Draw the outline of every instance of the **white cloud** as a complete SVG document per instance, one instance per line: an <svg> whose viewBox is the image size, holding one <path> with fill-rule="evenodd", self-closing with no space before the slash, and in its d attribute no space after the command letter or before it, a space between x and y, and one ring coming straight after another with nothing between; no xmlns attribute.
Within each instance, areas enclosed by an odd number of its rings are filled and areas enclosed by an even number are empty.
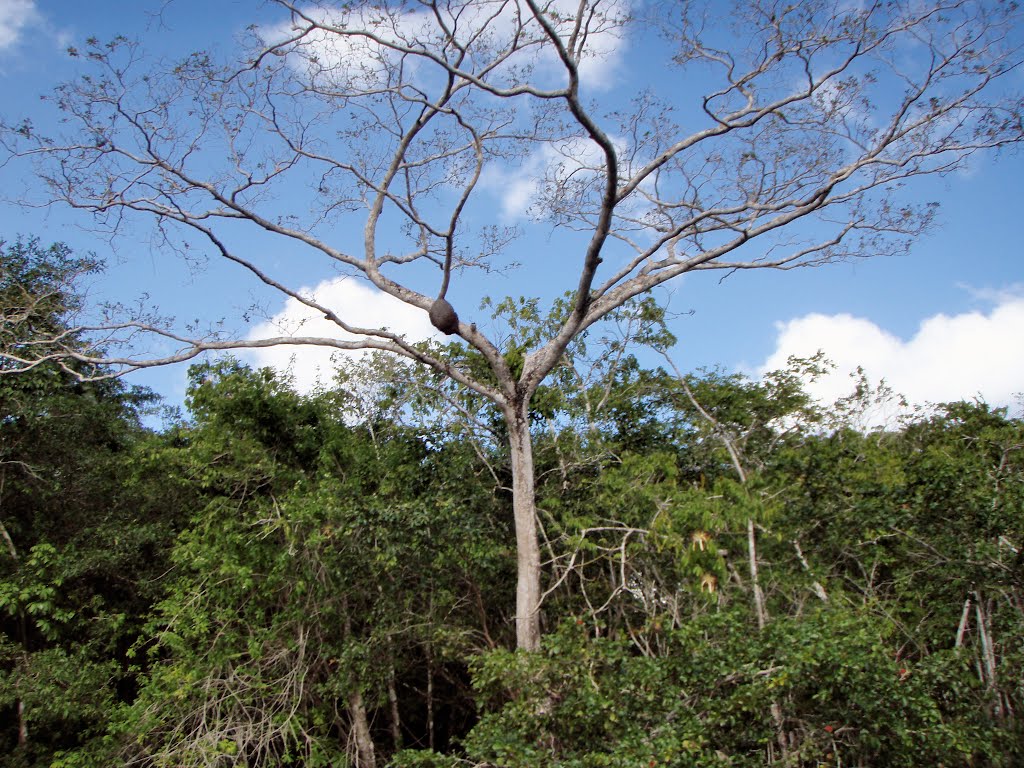
<svg viewBox="0 0 1024 768"><path fill-rule="evenodd" d="M633 4L630 0L612 0L603 5L603 12L607 20L603 29L589 36L587 50L579 68L581 82L587 87L598 89L608 88L615 84L614 73L619 70L621 61L627 51L628 43L623 34L623 24ZM578 3L574 0L557 0L554 5L571 16L575 14Z"/></svg>
<svg viewBox="0 0 1024 768"><path fill-rule="evenodd" d="M571 179L597 174L604 165L604 156L599 146L588 139L573 138L555 143L543 143L516 166L502 165L490 165L485 168L481 178L481 186L499 198L502 219L507 222L515 222L527 218L533 213L532 207L544 204L543 196L545 185L561 186Z"/></svg>
<svg viewBox="0 0 1024 768"><path fill-rule="evenodd" d="M553 147L543 144L539 149L524 158L520 165L515 167L502 165L489 165L485 167L481 179L481 186L499 198L501 218L504 222L509 223L527 218L530 214L530 208L537 201L542 179L549 168L556 163L559 156Z"/></svg>
<svg viewBox="0 0 1024 768"><path fill-rule="evenodd" d="M397 63L399 57L390 47L441 51L447 44L447 36L432 11L399 11L370 5L343 11L316 9L307 12L315 22L342 29L361 30L383 41L383 45L363 35L343 35L317 30L307 33L300 45L301 59L291 59L297 68L310 67L310 73L335 85L361 89L385 85L387 70ZM460 44L471 49L471 59L463 65L473 70L472 55L476 53L487 59L488 53L506 49L516 40L519 45L530 39L544 39L544 34L525 5L498 0L479 0L454 7L444 21ZM586 15L590 27L580 69L581 79L588 88L604 89L615 83L614 75L627 46L623 31L632 0L608 0L596 4ZM537 63L540 75L556 76L564 81L565 71L552 46L545 44L539 49L530 45L498 72L511 71L512 66ZM578 10L578 0L553 0L549 5L549 19L567 43ZM280 42L306 27L306 22L299 20L269 28L266 32L267 41ZM416 79L422 61L415 57L403 61L407 76ZM517 19L525 19L526 35L518 26Z"/></svg>
<svg viewBox="0 0 1024 768"><path fill-rule="evenodd" d="M876 383L883 379L897 393L904 395L910 403L919 405L964 399L980 398L992 405L1013 405L1016 395L1024 389L1024 296L1002 293L988 313L977 311L952 316L940 314L924 319L911 339L903 340L867 319L845 314L832 315L812 314L778 324L776 348L759 368L758 373L785 368L789 356L808 357L820 350L838 366L835 372L809 385L809 391L826 404L851 393L850 374L860 365L871 381Z"/></svg>
<svg viewBox="0 0 1024 768"><path fill-rule="evenodd" d="M17 44L24 29L40 19L34 0L0 0L0 51L8 49Z"/></svg>
<svg viewBox="0 0 1024 768"><path fill-rule="evenodd" d="M439 52L450 44L433 11L399 10L382 5L361 5L349 10L312 9L306 12L315 23L365 33L348 35L311 28L288 56L288 65L326 90L357 92L395 86L389 82L401 57L389 46ZM506 76L517 79L532 68L534 84L542 88L562 87L567 78L564 66L527 6L519 0L479 0L453 4L449 11L440 11L459 43L470 48L469 58L461 66L470 71L491 63L495 55L515 44L520 46L518 53L488 75L489 81L498 86L511 84L503 81ZM502 217L508 222L524 218L536 197L542 178L563 168L565 176L584 167L600 167L598 148L591 141L571 140L556 146L544 146L515 166L488 166L482 182L500 196ZM626 22L634 0L594 0L583 13L587 23L586 42L579 68L584 89L603 90L615 85L627 47ZM548 0L547 17L567 44L580 9L578 0ZM430 77L437 79L439 69L419 57L411 56L401 60L404 77L429 92ZM310 26L305 20L299 19L263 30L267 42L281 44Z"/></svg>
<svg viewBox="0 0 1024 768"><path fill-rule="evenodd" d="M385 328L405 336L408 341L420 341L437 336L437 332L431 325L426 313L351 278L339 278L322 282L312 289L303 289L302 294L313 296L322 305L333 310L346 322L366 328ZM247 351L241 356L256 366L288 371L293 377L296 390L309 393L318 383L329 383L334 372L333 355L359 356L366 353L341 351L315 346L284 345ZM252 340L282 336L312 336L336 339L351 339L360 338L345 333L322 315L314 312L294 298L288 298L281 309L268 320L254 327L247 338Z"/></svg>
<svg viewBox="0 0 1024 768"><path fill-rule="evenodd" d="M395 58L388 48L365 36L337 34L319 29L312 29L306 33L296 49L301 56L289 58L290 65L299 70L307 70L310 76L320 84L332 88L359 90L378 88L386 85L387 71ZM347 29L363 30L393 44L401 45L403 37L413 36L422 31L428 16L424 11L404 14L376 12L371 8L359 7L355 11L333 14L325 9L309 10L309 17L317 23ZM270 42L281 42L308 27L307 21L298 20L295 24L287 23L269 29L266 36Z"/></svg>

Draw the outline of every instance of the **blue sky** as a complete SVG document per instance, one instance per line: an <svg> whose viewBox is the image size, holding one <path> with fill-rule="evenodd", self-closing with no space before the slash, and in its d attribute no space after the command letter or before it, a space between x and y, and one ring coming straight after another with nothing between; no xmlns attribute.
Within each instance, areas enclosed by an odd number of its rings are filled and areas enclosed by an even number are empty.
<svg viewBox="0 0 1024 768"><path fill-rule="evenodd" d="M845 368L861 363L873 379L884 378L916 402L979 397L996 404L1012 404L1014 393L1024 391L1024 264L1020 234L1024 157L1006 151L972 160L967 170L914 185L914 198L941 202L936 230L920 238L909 254L784 272L743 272L721 281L718 273L688 274L658 295L679 315L672 326L680 341L673 355L681 369L718 366L753 373L781 364L789 354L810 354L819 347ZM76 73L79 64L64 53L68 46L82 47L90 35L104 40L119 34L142 40L147 53L173 55L204 48L228 52L249 23L272 24L282 21L270 6L256 2L67 2L63 0L0 0L0 110L7 119L31 113L39 126L59 130L39 96ZM109 274L92 288L94 297L129 301L141 295L179 319L224 320L244 335L260 331L259 318L242 327L237 320L255 304L280 324L294 323L287 302L260 290L242 275L215 263L197 274L160 252L141 223L112 243L89 231L89 221L66 209L27 210L10 202L32 192L34 181L25 166L5 167L0 217L0 236L37 235L45 242L63 241L79 250L91 250L108 259ZM349 281L339 285L322 283L333 275L283 252L274 263L292 270L296 283L338 293L338 300L371 318L414 335L430 333L421 312L399 310ZM541 267L523 258L524 267L507 275L472 279L454 293L471 306L483 295L545 294L567 286L552 257ZM660 75L654 50L629 39L617 42L600 76L624 83ZM523 200L517 197L517 168L492 176L488 203L496 219L521 225ZM150 385L174 403L183 396L185 373L181 366L138 373L130 380ZM319 357L293 349L252 355L253 361L284 366L294 357L300 382L307 383ZM522 254L560 250L563 239L540 226L519 244ZM822 396L836 396L847 385L843 377L820 386Z"/></svg>

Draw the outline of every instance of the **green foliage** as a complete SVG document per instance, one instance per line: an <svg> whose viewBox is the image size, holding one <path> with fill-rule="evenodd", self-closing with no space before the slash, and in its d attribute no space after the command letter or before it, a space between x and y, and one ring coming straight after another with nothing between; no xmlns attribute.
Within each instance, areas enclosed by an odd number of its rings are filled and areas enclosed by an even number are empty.
<svg viewBox="0 0 1024 768"><path fill-rule="evenodd" d="M77 257L67 246L58 243L44 248L36 238L19 239L9 245L0 239L0 316L4 320L0 327L0 370L18 368L43 356L53 347L51 343L57 336L64 337L60 344L74 343L80 336L76 333L67 334L72 316L82 308L80 280L85 276L100 271L101 265L94 257ZM9 383L26 380L19 377Z"/></svg>
<svg viewBox="0 0 1024 768"><path fill-rule="evenodd" d="M125 652L136 641L147 610L161 590L158 577L169 566L165 554L181 517L181 496L162 492L172 484L164 475L147 474L138 462L148 437L139 422L153 398L148 393L110 380L80 381L77 375L102 376L103 370L41 361L58 335L64 347L84 343L66 324L81 306L74 282L99 267L92 258L78 259L63 245L42 249L37 241L19 241L1 253L0 310L5 322L0 337L0 492L0 692L0 765L47 765L55 751L81 746L104 732L113 705L132 690L135 679ZM21 727L27 732L27 743L18 745Z"/></svg>
<svg viewBox="0 0 1024 768"><path fill-rule="evenodd" d="M343 365L334 386L304 397L279 375L228 359L193 367L188 398L192 421L153 435L139 425L149 396L111 381L80 382L75 371L46 363L0 379L0 701L1 766L329 766L353 764L350 736L361 717L370 730L380 762L403 768L663 766L1014 766L1024 760L1021 681L1024 677L1024 423L981 403L954 403L888 431L859 429L860 416L886 393L863 386L832 414L817 412L799 384L825 364L815 357L757 382L715 371L681 375L643 366L632 349L670 345L660 309L641 301L575 341L531 407L545 575L543 650L512 653L514 572L509 459L501 414L464 391L380 357ZM7 250L0 301L23 320L2 337L8 351L32 349L80 309L71 281L96 266L65 251L25 242ZM517 371L546 327L570 310L562 300L545 316L536 302L524 299L496 306L506 364ZM483 377L484 358L451 346L449 359ZM19 710L29 738L18 745Z"/></svg>
<svg viewBox="0 0 1024 768"><path fill-rule="evenodd" d="M295 762L305 765L339 765L346 760L342 737L356 713L346 708L356 692L371 710L387 717L388 691L423 676L420 667L427 653L442 681L480 641L476 600L493 560L505 561L487 512L489 496L466 478L467 457L451 445L432 450L420 439L394 425L378 431L345 425L336 407L339 391L300 398L270 371L254 371L229 361L193 368L190 401L196 424L180 433L163 458L202 488L205 500L172 552L177 576L149 625L155 641L146 653L154 662L139 698L118 722L120 757L187 766L219 765L225 744L249 764ZM450 703L453 716L467 704Z"/></svg>
<svg viewBox="0 0 1024 768"><path fill-rule="evenodd" d="M595 766L758 766L766 764L767 748L775 742L771 706L780 702L790 744L791 765L967 765L978 758L1005 765L971 699L978 691L970 668L956 653L908 668L893 657L888 641L893 628L871 611L852 608L822 608L802 617L779 619L763 634L749 633L735 610L706 615L665 634L666 651L655 657L641 654L629 641L595 637L583 621L567 622L545 639L543 653L532 655L498 651L476 660L474 681L488 712L464 743L471 759L501 766L553 766L579 768Z"/></svg>

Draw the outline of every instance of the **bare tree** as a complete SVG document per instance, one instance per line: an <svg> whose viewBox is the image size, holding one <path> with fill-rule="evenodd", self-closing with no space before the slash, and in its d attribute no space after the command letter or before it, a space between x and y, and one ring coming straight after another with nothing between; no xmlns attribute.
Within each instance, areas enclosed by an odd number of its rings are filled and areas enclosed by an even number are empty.
<svg viewBox="0 0 1024 768"><path fill-rule="evenodd" d="M140 45L122 39L74 53L88 61L89 73L55 92L65 136L45 136L29 123L5 123L6 162L34 160L43 183L40 202L69 204L114 230L138 215L152 221L168 253L202 247L334 323L337 334L250 339L206 336L139 317L84 326L102 348L21 345L7 351L4 372L50 360L89 359L120 371L187 360L204 351L286 344L389 351L429 367L494 403L506 420L511 457L518 572L516 622L519 648L537 649L540 637L541 563L536 535L530 399L575 338L625 302L690 271L788 268L903 250L936 214L898 191L906 181L959 168L973 153L1021 141L1021 101L1007 82L1021 62L1021 19L1014 3L991 0L852 2L746 0L724 14L720 2L631 3L627 0L434 0L336 3L275 0L284 14L281 27L252 30L233 63L196 53L175 64L147 61ZM447 293L448 284L475 268L502 268L512 258L541 271L551 254L516 253L515 231L495 226L482 180L484 172L537 168L531 209L536 223L573 233L580 248L559 258L576 264L568 308L553 331L531 347L516 366ZM420 345L318 301L264 256L274 246L321 260L428 314L438 329L471 346L487 363L486 375L474 374L434 346ZM625 97L592 79L624 44L662 51L666 76ZM159 358L116 352L115 342L149 335L176 347ZM254 247L250 229L269 239Z"/></svg>

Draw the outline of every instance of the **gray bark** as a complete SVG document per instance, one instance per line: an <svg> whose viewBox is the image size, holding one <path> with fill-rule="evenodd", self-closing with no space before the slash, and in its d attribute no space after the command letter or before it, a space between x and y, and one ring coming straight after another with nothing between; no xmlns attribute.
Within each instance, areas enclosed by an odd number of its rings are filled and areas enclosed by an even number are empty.
<svg viewBox="0 0 1024 768"><path fill-rule="evenodd" d="M535 651L540 649L540 570L540 552L536 521L534 471L531 437L529 427L528 405L522 401L507 413L513 480L513 512L517 551L516 628L517 648L526 651Z"/></svg>
<svg viewBox="0 0 1024 768"><path fill-rule="evenodd" d="M348 701L348 706L357 761L357 768L376 768L375 748L370 732L369 721L361 694L358 689L349 694Z"/></svg>
<svg viewBox="0 0 1024 768"><path fill-rule="evenodd" d="M756 544L756 533L753 518L747 518L747 529L749 564L749 569L752 585L755 610L759 630L764 629L768 620L763 593L760 585Z"/></svg>
<svg viewBox="0 0 1024 768"><path fill-rule="evenodd" d="M972 606L970 595L965 600L961 617L957 630L955 642L955 647L958 648L962 647L968 625L970 610Z"/></svg>

